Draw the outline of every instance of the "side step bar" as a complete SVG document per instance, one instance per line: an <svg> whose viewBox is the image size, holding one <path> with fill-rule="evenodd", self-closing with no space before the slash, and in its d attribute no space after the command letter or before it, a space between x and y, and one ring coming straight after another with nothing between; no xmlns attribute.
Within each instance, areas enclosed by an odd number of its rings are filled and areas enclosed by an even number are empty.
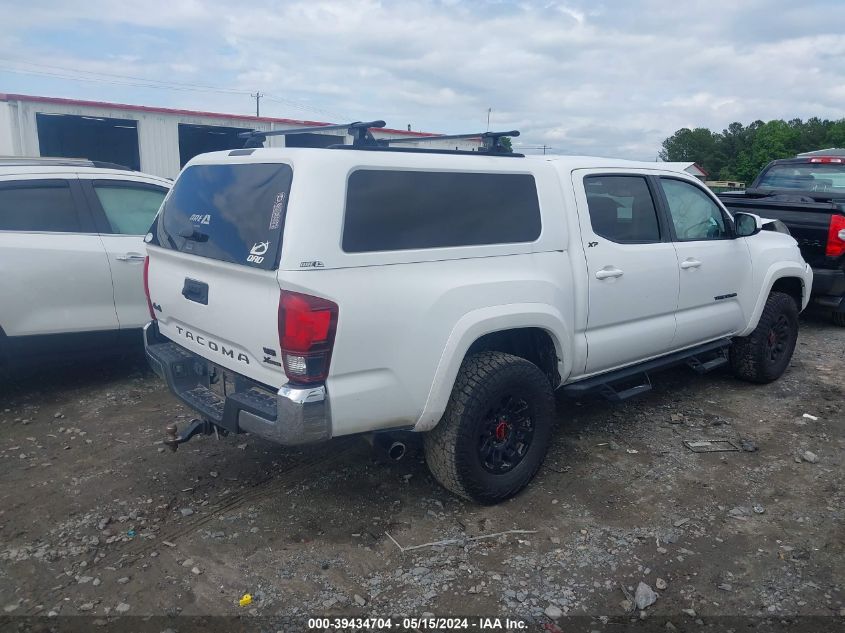
<svg viewBox="0 0 845 633"><path fill-rule="evenodd" d="M686 365L698 374L703 374L728 364L728 349L730 345L730 339L722 339L608 373L574 382L562 387L561 391L569 397L578 398L588 395L597 394L611 401L619 402L650 391L653 387L648 373L680 365Z"/></svg>
<svg viewBox="0 0 845 633"><path fill-rule="evenodd" d="M727 365L729 361L728 354L728 347L726 346L710 354L703 354L689 358L686 364L694 371L699 374L704 374L723 366Z"/></svg>

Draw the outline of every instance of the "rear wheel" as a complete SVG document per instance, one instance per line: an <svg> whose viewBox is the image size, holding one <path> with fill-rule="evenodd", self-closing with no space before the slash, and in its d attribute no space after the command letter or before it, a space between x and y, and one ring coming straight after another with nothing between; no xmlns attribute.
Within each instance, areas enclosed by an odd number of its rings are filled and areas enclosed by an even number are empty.
<svg viewBox="0 0 845 633"><path fill-rule="evenodd" d="M750 336L734 339L730 351L730 360L734 374L741 379L757 383L766 383L776 380L784 373L792 357L797 340L798 330L798 308L793 298L782 292L772 292L769 296L757 326Z"/></svg>
<svg viewBox="0 0 845 633"><path fill-rule="evenodd" d="M840 327L845 327L845 312L835 311L832 315L832 320L834 324Z"/></svg>
<svg viewBox="0 0 845 633"><path fill-rule="evenodd" d="M537 366L522 358L499 352L485 352L468 357L462 365L445 413L436 428L426 434L424 442L426 461L434 477L451 492L481 504L493 504L512 497L525 487L536 474L546 454L554 422L554 400L550 381Z"/></svg>

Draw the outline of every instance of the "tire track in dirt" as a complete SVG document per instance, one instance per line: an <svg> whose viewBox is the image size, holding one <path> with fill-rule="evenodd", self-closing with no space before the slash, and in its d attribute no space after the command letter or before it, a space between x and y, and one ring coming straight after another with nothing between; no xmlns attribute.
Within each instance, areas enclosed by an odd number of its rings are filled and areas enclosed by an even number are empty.
<svg viewBox="0 0 845 633"><path fill-rule="evenodd" d="M274 495L279 492L292 488L316 473L324 473L327 466L361 450L362 444L357 437L350 437L334 441L331 449L314 458L301 458L255 482L251 486L233 494L226 499L208 507L209 511L170 528L164 526L154 539L140 540L131 544L120 554L120 564L133 562L153 550L159 549L164 541L174 543L179 539L195 531L229 511Z"/></svg>
<svg viewBox="0 0 845 633"><path fill-rule="evenodd" d="M207 507L209 512L184 521L168 530L166 526L152 539L140 540L129 543L122 551L114 551L118 556L117 560L109 563L106 556L99 560L90 562L88 566L89 573L107 565L129 566L155 550L161 550L164 540L176 544L179 539L193 533L225 513L241 506L256 502L298 485L313 475L325 472L327 466L355 453L360 452L363 445L358 437L350 436L324 445L325 450L319 455L313 458L306 457L289 461L287 465L256 481L248 487L231 495L226 499ZM27 615L36 615L33 604ZM74 583L69 581L68 586Z"/></svg>

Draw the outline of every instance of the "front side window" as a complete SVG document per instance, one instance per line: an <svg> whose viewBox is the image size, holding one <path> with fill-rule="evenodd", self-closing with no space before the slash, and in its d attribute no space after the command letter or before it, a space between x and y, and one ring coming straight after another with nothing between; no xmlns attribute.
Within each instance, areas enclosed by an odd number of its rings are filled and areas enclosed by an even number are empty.
<svg viewBox="0 0 845 633"><path fill-rule="evenodd" d="M699 187L678 179L660 177L660 184L665 195L676 236L679 241L690 241L724 239L730 237L723 214L719 206L705 193Z"/></svg>
<svg viewBox="0 0 845 633"><path fill-rule="evenodd" d="M0 185L0 230L31 232L77 232L81 230L78 216L68 181L62 180L50 180L46 181L27 181Z"/></svg>
<svg viewBox="0 0 845 633"><path fill-rule="evenodd" d="M162 188L153 186L135 185L131 183L114 183L96 182L94 188L112 230L115 234L134 235L143 235L147 233L160 206L166 194L166 190Z"/></svg>
<svg viewBox="0 0 845 633"><path fill-rule="evenodd" d="M419 249L530 242L538 238L541 231L540 209L534 176L526 174L403 171L380 170L358 170L349 175L342 243L343 250L348 253Z"/></svg>
<svg viewBox="0 0 845 633"><path fill-rule="evenodd" d="M643 176L616 175L603 176L589 176L584 179L591 225L595 234L617 243L652 243L661 241L657 212L646 180Z"/></svg>

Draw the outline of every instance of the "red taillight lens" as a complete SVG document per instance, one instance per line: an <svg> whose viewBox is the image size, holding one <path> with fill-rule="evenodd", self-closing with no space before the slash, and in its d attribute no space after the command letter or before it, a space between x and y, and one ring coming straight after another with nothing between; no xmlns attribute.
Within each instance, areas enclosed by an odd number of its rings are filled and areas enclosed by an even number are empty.
<svg viewBox="0 0 845 633"><path fill-rule="evenodd" d="M844 162L843 158L839 157L815 157L809 159L809 163L834 164L840 164Z"/></svg>
<svg viewBox="0 0 845 633"><path fill-rule="evenodd" d="M312 384L322 382L327 378L335 336L339 310L337 304L322 298L283 290L280 297L278 318L280 344L284 369L289 381L295 384Z"/></svg>
<svg viewBox="0 0 845 633"><path fill-rule="evenodd" d="M845 216L839 215L833 215L831 218L826 249L826 255L829 257L839 257L845 253Z"/></svg>
<svg viewBox="0 0 845 633"><path fill-rule="evenodd" d="M148 255L144 260L143 277L143 282L149 313L152 320L156 320L156 317L151 299L149 287L149 270L150 260Z"/></svg>

